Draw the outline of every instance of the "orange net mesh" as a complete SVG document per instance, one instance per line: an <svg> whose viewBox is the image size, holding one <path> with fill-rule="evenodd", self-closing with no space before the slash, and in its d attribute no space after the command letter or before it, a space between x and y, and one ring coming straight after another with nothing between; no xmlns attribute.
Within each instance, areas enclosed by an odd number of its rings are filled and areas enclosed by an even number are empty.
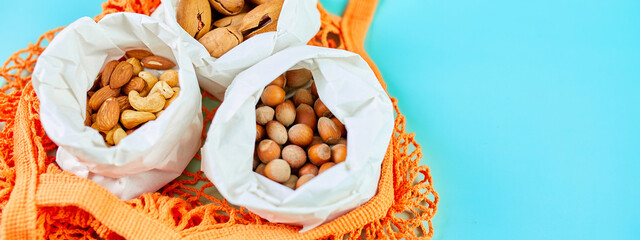
<svg viewBox="0 0 640 240"><path fill-rule="evenodd" d="M0 76L8 83L0 89L0 122L6 123L0 135L0 238L5 239L207 239L334 239L387 238L396 239L431 238L433 234L432 219L437 210L438 196L433 188L429 167L419 165L422 154L414 134L405 132L406 118L399 112L396 99L392 98L396 113L395 130L382 165L382 171L377 194L364 205L331 222L304 233L298 233L299 227L268 222L244 208L230 205L226 200L216 197L217 192L201 171L194 173L185 171L181 177L171 182L155 193L148 193L130 201L121 201L97 184L63 171L55 163L55 157L47 155L47 151L55 150L56 146L45 134L39 120L39 101L30 83L30 76L39 55L62 27L45 33L35 44L13 54L0 69ZM365 53L361 44L374 11L376 1L352 0L343 18L331 15L321 8L322 28L309 44L350 50L359 53L369 62L384 86L378 70ZM110 0L103 4L103 13L94 19L99 20L106 14L123 11L150 14L160 4L159 0ZM216 112L203 107L204 121L209 123ZM213 99L205 91L203 98ZM203 128L203 140L206 132Z"/></svg>

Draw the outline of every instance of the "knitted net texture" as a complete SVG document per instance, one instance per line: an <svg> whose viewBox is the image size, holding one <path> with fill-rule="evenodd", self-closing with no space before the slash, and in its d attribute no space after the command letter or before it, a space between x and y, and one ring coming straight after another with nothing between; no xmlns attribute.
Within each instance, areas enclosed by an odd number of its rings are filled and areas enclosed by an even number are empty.
<svg viewBox="0 0 640 240"><path fill-rule="evenodd" d="M47 136L41 125L39 115L39 101L30 82L35 63L46 46L62 28L57 28L44 33L37 42L13 54L0 68L0 76L7 84L0 88L0 121L5 125L0 134L0 239L249 239L379 239L430 239L433 235L432 219L437 210L438 196L433 187L429 167L420 163L422 153L413 133L405 133L406 118L399 111L396 98L392 98L396 113L395 130L385 156L377 194L364 205L330 222L304 233L298 233L300 227L269 222L244 208L231 205L217 193L214 186L201 171L193 172L185 171L182 176L171 182L155 193L148 193L130 201L121 201L97 184L63 171L56 164L53 152L57 147ZM321 30L308 44L350 50L360 54L370 63L382 85L385 86L377 68L365 53L362 43L378 1L352 0L342 18L329 14L319 4L322 20ZM160 4L160 0L110 0L102 4L103 13L96 17L96 22L106 14L123 11L150 14ZM210 123L214 116L216 108L202 107L205 123ZM204 92L203 99L214 100L212 96ZM201 138L206 139L206 127ZM199 153L193 158L200 159Z"/></svg>

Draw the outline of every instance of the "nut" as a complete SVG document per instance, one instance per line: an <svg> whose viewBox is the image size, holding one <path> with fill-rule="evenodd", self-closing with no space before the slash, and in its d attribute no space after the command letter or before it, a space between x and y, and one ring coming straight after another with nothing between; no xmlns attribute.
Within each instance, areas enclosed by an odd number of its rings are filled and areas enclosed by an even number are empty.
<svg viewBox="0 0 640 240"><path fill-rule="evenodd" d="M117 125L115 126L105 134L105 142L109 145L114 145L113 136L114 132L119 128L121 127Z"/></svg>
<svg viewBox="0 0 640 240"><path fill-rule="evenodd" d="M130 129L131 129L143 123L156 119L156 117L153 113L147 112L138 111L130 110L126 110L121 114L120 119L120 121L125 128Z"/></svg>
<svg viewBox="0 0 640 240"><path fill-rule="evenodd" d="M265 128L266 132L270 139L274 141L278 144L282 145L286 143L288 139L287 129L285 127L281 122L275 121L271 120L273 121L268 122Z"/></svg>
<svg viewBox="0 0 640 240"><path fill-rule="evenodd" d="M154 95L152 94L158 93L164 97L166 99L170 98L174 95L174 91L173 90L167 83L163 81L160 81L156 83L151 90L150 89L149 95Z"/></svg>
<svg viewBox="0 0 640 240"><path fill-rule="evenodd" d="M151 89L158 81L157 77L151 73L146 71L143 71L139 73L138 76L144 80L146 84L144 88L140 93L141 96L147 96Z"/></svg>
<svg viewBox="0 0 640 240"><path fill-rule="evenodd" d="M338 142L341 136L340 131L335 124L335 123L328 118L324 117L321 117L318 121L318 131L320 136L323 140L325 142L329 144L334 144Z"/></svg>
<svg viewBox="0 0 640 240"><path fill-rule="evenodd" d="M324 143L324 142L321 137L317 136L313 136L311 143L307 146L313 146L315 145Z"/></svg>
<svg viewBox="0 0 640 240"><path fill-rule="evenodd" d="M308 151L308 157L311 163L316 164L314 165L319 166L329 161L331 157L331 151L330 147L326 144L322 143L324 144L320 144L316 145L310 147Z"/></svg>
<svg viewBox="0 0 640 240"><path fill-rule="evenodd" d="M312 142L313 138L313 130L306 125L304 124L296 124L289 129L288 133L289 137L289 141L293 144L303 147L308 145Z"/></svg>
<svg viewBox="0 0 640 240"><path fill-rule="evenodd" d="M283 0L272 0L268 2L260 5L259 5L247 13L247 15L242 19L242 23L240 27L240 31L245 38L246 39L261 33L277 30L277 23L283 3Z"/></svg>
<svg viewBox="0 0 640 240"><path fill-rule="evenodd" d="M232 16L228 16L220 19L214 22L213 21L213 26L217 27L218 28L228 27L236 29L239 29L242 23L242 20L246 14L247 13L242 13Z"/></svg>
<svg viewBox="0 0 640 240"><path fill-rule="evenodd" d="M140 92L144 89L146 84L144 80L142 78L138 77L133 77L128 83L122 87L122 93L128 95L130 91L135 91L133 90Z"/></svg>
<svg viewBox="0 0 640 240"><path fill-rule="evenodd" d="M286 182L290 177L291 173L291 169L288 163L285 161L281 159L275 159L271 161L266 165L264 170L266 177L272 180L277 182L282 183Z"/></svg>
<svg viewBox="0 0 640 240"><path fill-rule="evenodd" d="M313 178L316 176L311 174L307 174L305 175L301 175L296 184L296 189L300 188L301 186L305 184Z"/></svg>
<svg viewBox="0 0 640 240"><path fill-rule="evenodd" d="M256 142L261 140L263 139L265 134L265 130L264 127L258 124L256 124L256 138L255 140Z"/></svg>
<svg viewBox="0 0 640 240"><path fill-rule="evenodd" d="M315 113L312 107L306 104L300 104L296 109L296 118L295 123L298 124L304 124L311 128L313 130L315 130L317 126L317 118Z"/></svg>
<svg viewBox="0 0 640 240"><path fill-rule="evenodd" d="M307 158L306 151L299 146L295 145L288 145L282 149L282 159L288 162L288 163L291 167L292 168L299 168L303 166L306 162Z"/></svg>
<svg viewBox="0 0 640 240"><path fill-rule="evenodd" d="M174 92L173 96L171 98L167 99L163 108L163 110L169 107L170 104L178 98L180 90L182 90L178 87L173 87L172 89Z"/></svg>
<svg viewBox="0 0 640 240"><path fill-rule="evenodd" d="M263 91L261 97L262 102L266 105L272 107L274 107L284 102L285 94L286 94L284 90L280 87L272 85L268 85Z"/></svg>
<svg viewBox="0 0 640 240"><path fill-rule="evenodd" d="M267 163L273 160L274 159L280 158L280 155L281 151L280 147L277 143L272 140L268 139L266 139L259 142L257 149L257 153L258 157L263 163Z"/></svg>
<svg viewBox="0 0 640 240"><path fill-rule="evenodd" d="M88 102L88 106L94 111L97 111L101 106L106 99L110 98L117 97L120 91L120 89L112 89L108 86L104 86L93 94L90 98Z"/></svg>
<svg viewBox="0 0 640 240"><path fill-rule="evenodd" d="M310 70L306 69L298 69L294 70L291 70L286 72L287 86L294 88L302 87L303 86L309 82L312 78L312 73Z"/></svg>
<svg viewBox="0 0 640 240"><path fill-rule="evenodd" d="M118 101L118 107L119 105L120 112L123 112L125 110L132 109L132 107L129 103L128 96L120 96L116 98L117 103Z"/></svg>
<svg viewBox="0 0 640 240"><path fill-rule="evenodd" d="M135 109L139 111L149 112L154 113L162 110L165 104L165 98L159 93L150 94L146 97L142 97L137 91L131 91L128 96L130 105Z"/></svg>
<svg viewBox="0 0 640 240"><path fill-rule="evenodd" d="M333 115L323 102L319 99L317 99L314 105L314 110L318 118L323 117L331 118Z"/></svg>
<svg viewBox="0 0 640 240"><path fill-rule="evenodd" d="M336 163L344 162L346 158L347 150L346 145L342 144L337 144L331 147L331 159L334 163L338 164Z"/></svg>
<svg viewBox="0 0 640 240"><path fill-rule="evenodd" d="M212 11L209 4L207 0L180 0L177 7L176 19L179 25L191 36L198 39L205 35L211 28Z"/></svg>
<svg viewBox="0 0 640 240"><path fill-rule="evenodd" d="M121 140L125 137L127 136L127 134L122 128L118 127L114 132L113 135L113 139L114 145L118 145Z"/></svg>
<svg viewBox="0 0 640 240"><path fill-rule="evenodd" d="M275 118L281 123L285 126L289 126L294 123L296 115L296 111L293 103L289 100L286 101L278 105L275 110Z"/></svg>
<svg viewBox="0 0 640 240"><path fill-rule="evenodd" d="M264 171L266 166L266 164L262 163L260 164L256 167L255 172L261 175L266 176Z"/></svg>
<svg viewBox="0 0 640 240"><path fill-rule="evenodd" d="M331 119L339 130L341 136L346 136L347 132L345 127L336 117L332 117Z"/></svg>
<svg viewBox="0 0 640 240"><path fill-rule="evenodd" d="M292 174L291 174L289 178L286 182L282 183L283 185L292 189L295 189L297 181L298 181L298 177Z"/></svg>
<svg viewBox="0 0 640 240"><path fill-rule="evenodd" d="M306 163L305 165L298 170L298 175L301 176L309 174L314 175L314 176L318 174L318 167L315 165L311 163Z"/></svg>
<svg viewBox="0 0 640 240"><path fill-rule="evenodd" d="M178 77L178 72L172 69L165 71L159 76L159 81L162 81L167 83L170 87L174 87L178 85L179 82Z"/></svg>
<svg viewBox="0 0 640 240"><path fill-rule="evenodd" d="M311 94L317 98L318 97L319 97L317 90L317 88L315 83L316 82L312 80L311 89L310 87L311 93Z"/></svg>
<svg viewBox="0 0 640 240"><path fill-rule="evenodd" d="M270 121L273 120L275 113L274 109L268 106L262 106L256 109L256 122L261 125L265 125L266 124Z"/></svg>
<svg viewBox="0 0 640 240"><path fill-rule="evenodd" d="M272 0L249 0L252 4L258 6L256 5L260 5L268 2Z"/></svg>
<svg viewBox="0 0 640 240"><path fill-rule="evenodd" d="M220 13L224 14L225 15L235 15L239 13L243 10L244 4L244 0L209 0L210 3L213 8Z"/></svg>
<svg viewBox="0 0 640 240"><path fill-rule="evenodd" d="M278 76L275 80L268 84L269 85L273 85L278 86L282 88L286 87L285 86L285 83L286 81L284 77L284 75L279 75L281 76Z"/></svg>
<svg viewBox="0 0 640 240"><path fill-rule="evenodd" d="M311 93L308 89L299 89L298 88L292 97L293 102L297 108L300 104L314 105L314 99Z"/></svg>
<svg viewBox="0 0 640 240"><path fill-rule="evenodd" d="M85 126L91 126L92 124L91 115L92 115L91 113L91 109L87 107L86 109L86 113L84 122Z"/></svg>
<svg viewBox="0 0 640 240"><path fill-rule="evenodd" d="M125 54L127 58L134 58L138 59L138 60L148 56L152 56L153 54L150 52L146 50L140 49L134 49L126 52Z"/></svg>
<svg viewBox="0 0 640 240"><path fill-rule="evenodd" d="M123 86L128 83L131 79L133 75L133 70L134 72L133 66L129 62L123 61L124 62L119 62L114 69L110 77L109 84L110 87L116 89L114 88L119 88Z"/></svg>
<svg viewBox="0 0 640 240"><path fill-rule="evenodd" d="M109 84L110 78L111 75L113 71L118 64L119 63L118 60L112 60L107 63L103 69L101 77L101 82L100 87L103 87Z"/></svg>
<svg viewBox="0 0 640 240"><path fill-rule="evenodd" d="M337 143L338 144L345 144L346 146L347 142L346 138L340 138Z"/></svg>
<svg viewBox="0 0 640 240"><path fill-rule="evenodd" d="M253 168L251 169L255 170L257 166L261 164L261 162L258 158L256 153L254 151L253 164Z"/></svg>
<svg viewBox="0 0 640 240"><path fill-rule="evenodd" d="M108 131L114 127L118 123L118 119L120 114L118 103L114 98L107 98L101 106L98 111L95 123L96 129L103 131Z"/></svg>
<svg viewBox="0 0 640 240"><path fill-rule="evenodd" d="M176 66L176 64L172 61L166 58L159 56L148 56L142 59L141 60L141 64L146 68L160 70L164 70L172 68Z"/></svg>
<svg viewBox="0 0 640 240"><path fill-rule="evenodd" d="M206 34L198 40L201 44L205 47L212 57L219 58L227 52L239 44L243 41L243 37L237 29L229 27L224 27L222 28L217 28L213 30Z"/></svg>
<svg viewBox="0 0 640 240"><path fill-rule="evenodd" d="M143 70L143 68L139 59L135 58L129 58L125 61L129 63L133 66L133 75L136 76Z"/></svg>
<svg viewBox="0 0 640 240"><path fill-rule="evenodd" d="M323 164L322 164L319 169L318 174L320 174L332 167L335 166L335 163L331 162L327 162Z"/></svg>

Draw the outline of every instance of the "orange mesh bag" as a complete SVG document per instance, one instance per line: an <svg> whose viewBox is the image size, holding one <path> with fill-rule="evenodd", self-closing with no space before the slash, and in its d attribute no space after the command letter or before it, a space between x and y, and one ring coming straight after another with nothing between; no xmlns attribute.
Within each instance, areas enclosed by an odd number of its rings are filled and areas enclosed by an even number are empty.
<svg viewBox="0 0 640 240"><path fill-rule="evenodd" d="M384 159L377 194L362 206L330 222L304 233L298 233L300 227L271 223L241 207L232 206L226 201L216 196L215 188L200 171L194 173L185 171L182 176L166 185L158 192L144 194L136 199L122 201L95 183L63 171L55 164L55 157L46 154L57 147L46 135L39 120L39 101L30 83L30 76L39 55L62 27L45 33L35 44L13 54L0 69L0 76L8 83L0 89L0 122L6 123L0 134L0 239L214 239L338 239L383 238L398 239L431 238L433 234L432 219L437 210L438 196L433 187L429 168L418 164L423 155L413 133L405 133L405 117L399 112L396 99L392 98L396 113L395 129ZM384 83L378 70L365 52L363 45L367 29L374 15L377 1L365 0L351 0L342 18L329 14L321 8L322 28L309 44L349 50L360 54L372 67L383 87ZM103 4L103 12L96 21L106 14L123 11L149 14L160 4L159 0L111 0ZM216 112L203 107L206 122L210 122ZM205 92L202 97L211 102L212 97Z"/></svg>

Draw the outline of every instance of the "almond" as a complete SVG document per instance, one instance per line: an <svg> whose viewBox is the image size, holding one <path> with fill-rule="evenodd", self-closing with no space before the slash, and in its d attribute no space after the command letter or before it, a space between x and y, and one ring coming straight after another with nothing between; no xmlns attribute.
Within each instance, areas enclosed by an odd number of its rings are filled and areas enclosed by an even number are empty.
<svg viewBox="0 0 640 240"><path fill-rule="evenodd" d="M103 87L109 84L110 78L111 75L113 71L118 64L119 63L118 60L112 60L106 64L104 68L101 76L101 80L100 87Z"/></svg>
<svg viewBox="0 0 640 240"><path fill-rule="evenodd" d="M164 70L172 68L176 66L174 62L166 58L159 56L148 56L141 59L141 64L142 62L143 67L151 69L162 70Z"/></svg>
<svg viewBox="0 0 640 240"><path fill-rule="evenodd" d="M129 58L133 58L142 59L149 56L153 56L153 53L150 52L146 50L138 49L133 49L135 50L130 50L125 53L125 55Z"/></svg>
<svg viewBox="0 0 640 240"><path fill-rule="evenodd" d="M110 88L119 88L123 86L128 83L131 79L133 75L134 69L133 70L133 65L128 62L124 61L123 62L119 62L113 71L110 77L109 84Z"/></svg>
<svg viewBox="0 0 640 240"><path fill-rule="evenodd" d="M114 127L118 122L120 115L120 109L117 100L114 98L107 98L101 106L98 111L96 120L95 125L96 129L102 131L108 131Z"/></svg>
<svg viewBox="0 0 640 240"><path fill-rule="evenodd" d="M128 97L129 96L120 96L116 98L117 101L119 106L120 112L123 112L124 110L133 109L129 102Z"/></svg>
<svg viewBox="0 0 640 240"><path fill-rule="evenodd" d="M142 78L138 77L133 77L128 83L122 87L122 93L126 95L128 95L130 91L135 91L133 90L140 92L145 88L145 82Z"/></svg>
<svg viewBox="0 0 640 240"><path fill-rule="evenodd" d="M120 91L120 89L113 89L108 86L104 86L93 94L89 100L88 105L92 110L97 111L101 106L106 99L114 97L117 97Z"/></svg>

